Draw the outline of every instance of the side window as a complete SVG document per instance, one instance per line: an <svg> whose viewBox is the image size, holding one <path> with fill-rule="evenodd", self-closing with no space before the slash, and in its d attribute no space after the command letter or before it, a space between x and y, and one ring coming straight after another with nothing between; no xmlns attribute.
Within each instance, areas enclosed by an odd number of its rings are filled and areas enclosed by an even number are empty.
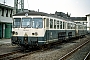
<svg viewBox="0 0 90 60"><path fill-rule="evenodd" d="M59 29L59 21L57 21L57 29Z"/></svg>
<svg viewBox="0 0 90 60"><path fill-rule="evenodd" d="M78 25L78 29L80 29L80 25Z"/></svg>
<svg viewBox="0 0 90 60"><path fill-rule="evenodd" d="M65 22L63 22L63 29L65 29Z"/></svg>
<svg viewBox="0 0 90 60"><path fill-rule="evenodd" d="M71 22L71 30L73 28L73 24Z"/></svg>
<svg viewBox="0 0 90 60"><path fill-rule="evenodd" d="M60 29L62 29L62 21L60 21Z"/></svg>
<svg viewBox="0 0 90 60"><path fill-rule="evenodd" d="M73 25L74 25L72 22L72 28L73 30Z"/></svg>
<svg viewBox="0 0 90 60"><path fill-rule="evenodd" d="M54 20L54 29L56 29L57 22L58 21Z"/></svg>
<svg viewBox="0 0 90 60"><path fill-rule="evenodd" d="M49 18L47 18L46 21L46 27L49 27Z"/></svg>
<svg viewBox="0 0 90 60"><path fill-rule="evenodd" d="M75 29L75 24L72 24L72 29Z"/></svg>
<svg viewBox="0 0 90 60"><path fill-rule="evenodd" d="M69 23L67 23L67 29L69 29Z"/></svg>
<svg viewBox="0 0 90 60"><path fill-rule="evenodd" d="M80 29L83 29L83 24L82 26L81 24L82 28Z"/></svg>
<svg viewBox="0 0 90 60"><path fill-rule="evenodd" d="M66 26L67 22L65 22L64 25L65 28L63 29L66 29Z"/></svg>
<svg viewBox="0 0 90 60"><path fill-rule="evenodd" d="M67 29L70 29L72 27L70 25L72 24L68 23L67 25Z"/></svg>
<svg viewBox="0 0 90 60"><path fill-rule="evenodd" d="M53 28L53 19L50 19L50 28Z"/></svg>
<svg viewBox="0 0 90 60"><path fill-rule="evenodd" d="M80 25L80 29L82 29L82 25Z"/></svg>

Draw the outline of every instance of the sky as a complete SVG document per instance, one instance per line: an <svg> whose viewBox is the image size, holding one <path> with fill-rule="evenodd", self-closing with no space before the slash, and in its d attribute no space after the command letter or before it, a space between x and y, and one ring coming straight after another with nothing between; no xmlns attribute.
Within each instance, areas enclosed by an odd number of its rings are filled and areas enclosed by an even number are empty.
<svg viewBox="0 0 90 60"><path fill-rule="evenodd" d="M90 0L24 0L24 8L26 9L38 11L38 8L40 12L51 13L55 13L57 11L58 12L62 12L67 13L67 11L70 15L71 13L71 17L84 17L88 14L90 14ZM4 4L14 7L14 0L5 0L7 2ZM4 0L1 0L0 0L0 4L1 2L3 5Z"/></svg>

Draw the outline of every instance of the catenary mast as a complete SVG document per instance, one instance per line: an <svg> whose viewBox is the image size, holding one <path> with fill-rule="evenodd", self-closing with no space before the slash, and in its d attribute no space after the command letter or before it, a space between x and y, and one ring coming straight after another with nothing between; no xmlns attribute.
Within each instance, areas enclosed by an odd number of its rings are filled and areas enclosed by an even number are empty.
<svg viewBox="0 0 90 60"><path fill-rule="evenodd" d="M20 12L24 12L24 0L14 0L14 11L15 9L14 14ZM20 5L20 10L19 8Z"/></svg>

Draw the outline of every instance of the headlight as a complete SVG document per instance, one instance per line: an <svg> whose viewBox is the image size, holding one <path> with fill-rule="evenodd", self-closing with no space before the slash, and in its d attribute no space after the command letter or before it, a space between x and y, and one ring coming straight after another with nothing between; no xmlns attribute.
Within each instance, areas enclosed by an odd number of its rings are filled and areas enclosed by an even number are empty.
<svg viewBox="0 0 90 60"><path fill-rule="evenodd" d="M16 32L16 35L18 35L18 32Z"/></svg>
<svg viewBox="0 0 90 60"><path fill-rule="evenodd" d="M37 32L34 33L37 37L38 33Z"/></svg>
<svg viewBox="0 0 90 60"><path fill-rule="evenodd" d="M18 32L12 31L13 36L14 34L17 35L18 35Z"/></svg>
<svg viewBox="0 0 90 60"><path fill-rule="evenodd" d="M13 36L15 33L15 31L12 31Z"/></svg>

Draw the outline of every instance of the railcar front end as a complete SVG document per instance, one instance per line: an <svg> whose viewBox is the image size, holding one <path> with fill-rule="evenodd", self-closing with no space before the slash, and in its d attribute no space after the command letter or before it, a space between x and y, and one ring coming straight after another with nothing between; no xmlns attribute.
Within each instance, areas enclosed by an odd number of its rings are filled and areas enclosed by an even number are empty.
<svg viewBox="0 0 90 60"><path fill-rule="evenodd" d="M44 20L41 16L37 17L39 16L35 17L30 18L32 17L24 17L20 16L22 17L15 17L17 16L13 17L14 18L13 21L12 36L11 40L12 42L12 44L16 44L22 46L34 46L38 45L36 46L41 45L46 43L46 42L44 38L45 32L46 31L44 27ZM43 40L43 41L42 42L42 40Z"/></svg>

